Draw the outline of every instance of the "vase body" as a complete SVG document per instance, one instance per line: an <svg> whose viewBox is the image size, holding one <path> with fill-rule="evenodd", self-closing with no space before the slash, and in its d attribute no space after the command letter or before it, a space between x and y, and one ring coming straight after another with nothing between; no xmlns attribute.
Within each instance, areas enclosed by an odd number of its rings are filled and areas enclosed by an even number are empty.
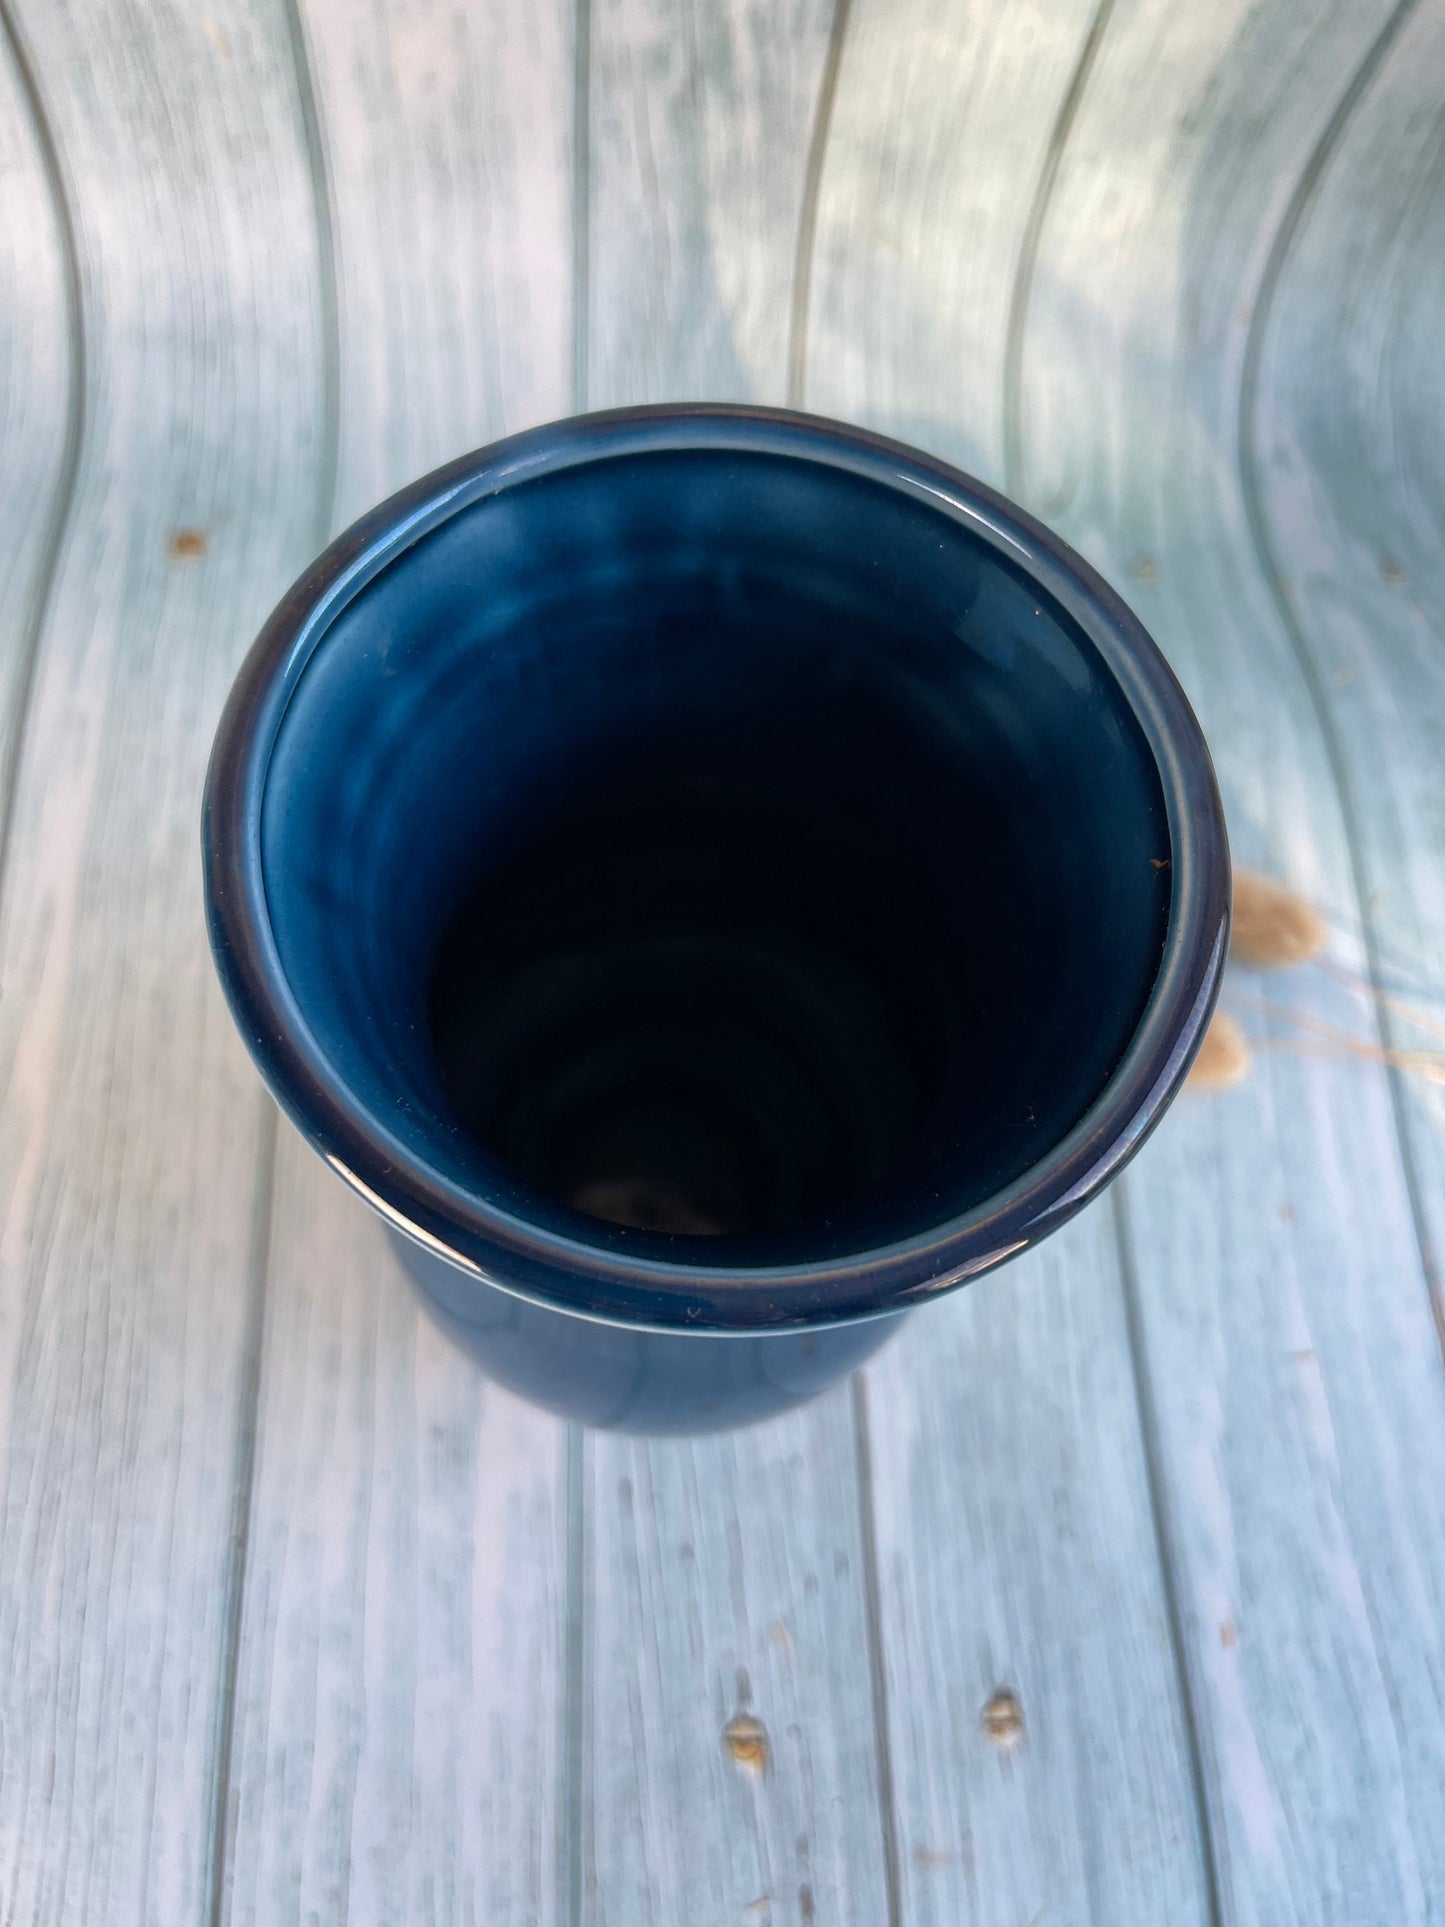
<svg viewBox="0 0 1445 1927"><path fill-rule="evenodd" d="M569 1417L636 1430L692 1432L761 1419L837 1382L874 1351L908 1310L1012 1257L1084 1205L1135 1150L1177 1090L1209 1018L1226 948L1229 875L1219 797L1196 721L1157 649L1107 584L1031 518L947 466L864 432L777 411L702 406L590 416L513 438L420 481L341 536L282 601L238 676L216 739L203 815L206 904L216 964L241 1031L278 1100L320 1155L388 1224L429 1311L499 1381Z"/></svg>

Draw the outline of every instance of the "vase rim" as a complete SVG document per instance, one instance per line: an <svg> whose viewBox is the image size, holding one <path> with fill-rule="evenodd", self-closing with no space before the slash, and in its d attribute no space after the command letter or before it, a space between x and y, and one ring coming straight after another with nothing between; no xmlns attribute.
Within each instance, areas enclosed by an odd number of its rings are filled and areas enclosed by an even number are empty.
<svg viewBox="0 0 1445 1927"><path fill-rule="evenodd" d="M262 628L229 695L211 756L201 819L208 932L224 990L241 1032L275 1098L326 1162L398 1231L490 1285L580 1316L643 1329L741 1334L880 1317L933 1297L1005 1261L1059 1226L1113 1178L1146 1138L1183 1080L1214 1009L1230 927L1228 846L1218 787L1202 733L1178 681L1143 626L1101 576L1049 530L995 491L942 461L862 428L771 407L696 404L636 407L570 418L496 442L409 485L347 529L301 575ZM262 866L261 815L270 757L286 707L309 660L344 607L418 540L483 498L561 470L665 450L766 454L839 468L915 500L968 532L1049 595L1093 643L1150 749L1164 798L1170 842L1170 900L1160 968L1129 1045L1095 1100L1073 1128L1018 1179L981 1203L914 1236L809 1263L731 1267L636 1255L532 1223L436 1170L352 1092L311 1033L284 973L268 911Z"/></svg>

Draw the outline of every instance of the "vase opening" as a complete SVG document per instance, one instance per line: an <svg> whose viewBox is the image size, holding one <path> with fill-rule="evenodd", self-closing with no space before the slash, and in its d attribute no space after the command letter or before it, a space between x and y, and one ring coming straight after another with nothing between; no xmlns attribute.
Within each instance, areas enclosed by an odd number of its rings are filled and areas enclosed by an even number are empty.
<svg viewBox="0 0 1445 1927"><path fill-rule="evenodd" d="M347 1085L387 1130L452 1182L569 1237L685 1253L693 1264L793 1263L925 1233L1002 1190L1062 1140L1103 1090L1137 1028L1161 962L1170 912L1169 833L1157 764L1127 699L1084 631L982 538L926 501L842 467L781 454L667 449L584 462L481 498L402 552L339 612L296 684L271 752L260 826L266 897L280 961L306 1024Z"/></svg>

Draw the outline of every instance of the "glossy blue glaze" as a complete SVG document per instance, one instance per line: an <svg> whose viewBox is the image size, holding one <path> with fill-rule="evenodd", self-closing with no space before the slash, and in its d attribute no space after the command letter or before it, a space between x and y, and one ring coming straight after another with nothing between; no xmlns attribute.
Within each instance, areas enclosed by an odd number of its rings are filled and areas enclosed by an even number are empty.
<svg viewBox="0 0 1445 1927"><path fill-rule="evenodd" d="M408 1267L437 1316L506 1383L589 1421L674 1431L753 1418L807 1396L874 1349L901 1310L1008 1257L1079 1208L1137 1146L1180 1081L1213 1006L1227 930L1227 845L1207 751L1176 683L1139 624L1077 557L999 497L926 457L850 428L770 411L692 407L588 417L511 439L416 484L339 538L274 614L238 679L219 732L206 793L204 845L211 940L234 1013L276 1095L321 1154L409 1240Z"/></svg>
<svg viewBox="0 0 1445 1927"><path fill-rule="evenodd" d="M820 1392L868 1359L908 1313L761 1334L656 1332L566 1314L485 1284L399 1233L391 1234L398 1257L435 1321L499 1382L542 1406L593 1425L654 1434L691 1433L746 1424L774 1415Z"/></svg>

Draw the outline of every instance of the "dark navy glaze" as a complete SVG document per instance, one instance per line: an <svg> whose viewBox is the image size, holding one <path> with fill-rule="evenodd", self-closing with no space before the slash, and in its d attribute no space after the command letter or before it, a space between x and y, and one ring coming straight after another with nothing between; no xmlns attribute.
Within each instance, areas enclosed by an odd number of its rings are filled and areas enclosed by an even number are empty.
<svg viewBox="0 0 1445 1927"><path fill-rule="evenodd" d="M592 416L513 438L421 481L353 527L299 581L264 630L231 693L208 778L203 837L211 941L233 1011L272 1090L318 1151L407 1238L406 1263L433 1312L498 1378L559 1411L637 1430L689 1430L757 1418L807 1396L866 1357L909 1305L998 1263L1072 1215L1136 1149L1181 1080L1211 1012L1227 938L1228 860L1218 797L1199 729L1162 658L1112 591L1048 532L955 470L860 431L774 411L691 407Z"/></svg>
<svg viewBox="0 0 1445 1927"><path fill-rule="evenodd" d="M436 1323L484 1366L491 1377L539 1405L589 1424L651 1434L686 1434L747 1424L775 1415L822 1391L867 1359L891 1334L907 1313L768 1334L664 1333L558 1313L546 1306L491 1287L395 1232L394 1249Z"/></svg>

